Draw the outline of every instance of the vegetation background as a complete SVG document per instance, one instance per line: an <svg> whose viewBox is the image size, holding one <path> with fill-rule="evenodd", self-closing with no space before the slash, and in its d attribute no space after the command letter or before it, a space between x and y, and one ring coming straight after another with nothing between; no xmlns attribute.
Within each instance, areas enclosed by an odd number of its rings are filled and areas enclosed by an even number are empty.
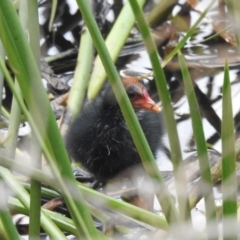
<svg viewBox="0 0 240 240"><path fill-rule="evenodd" d="M239 101L236 100L239 92L239 27L240 6L237 0L221 1L160 1L129 0L124 4L120 1L76 1L79 10L72 7L74 2L61 0L53 1L1 0L0 5L0 87L6 96L1 96L2 102L1 111L2 119L0 123L3 134L1 143L0 170L1 183L0 220L0 233L2 239L21 239L21 235L28 235L29 239L39 239L48 236L52 239L64 239L74 237L78 239L142 239L238 239L239 232L237 186L239 152ZM61 135L70 119L74 117L82 106L86 95L89 99L95 98L107 77L109 79L144 165L161 210L150 212L110 196L94 190L76 181ZM155 98L161 100L169 144L165 151L173 166L173 171L167 172L159 171L124 90L117 70L128 68L145 76L150 91ZM198 154L190 152L188 158L184 160L182 140L178 136L176 122L180 123L190 118L193 131L187 137L188 146ZM196 217L193 210L200 199L204 200L204 209L200 226L196 227ZM16 213L29 214L29 224L13 224L12 217ZM30 127L28 133L23 137L19 128L23 123ZM185 105L189 114L179 114L176 110ZM207 75L207 91L203 92L199 85L203 83ZM221 190L221 197L214 196L216 182ZM210 136L205 137L210 127L205 128L204 121L209 123L212 127ZM174 183L174 197L170 190L169 183ZM143 65L141 65L141 55L145 56ZM221 115L215 109L221 106ZM73 79L70 92L69 80ZM58 126L56 120L61 117L61 121ZM213 150L216 146L220 152ZM218 94L213 95L217 88ZM188 167L194 162L193 168ZM135 64L136 56L139 61Z"/></svg>

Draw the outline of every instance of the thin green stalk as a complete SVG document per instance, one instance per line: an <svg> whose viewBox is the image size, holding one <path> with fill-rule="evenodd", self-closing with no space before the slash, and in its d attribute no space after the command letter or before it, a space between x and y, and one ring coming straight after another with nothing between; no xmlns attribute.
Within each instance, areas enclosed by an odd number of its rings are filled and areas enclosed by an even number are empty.
<svg viewBox="0 0 240 240"><path fill-rule="evenodd" d="M12 221L12 218L8 209L7 206L8 193L6 191L7 189L5 183L4 183L1 178L0 185L0 194L1 198L0 211L0 218L2 225L2 226L4 229L4 235L8 236L7 237L7 239L14 239L19 240L21 239L19 235L17 230Z"/></svg>
<svg viewBox="0 0 240 240"><path fill-rule="evenodd" d="M84 197L90 201L93 201L93 204L102 204L108 207L112 207L113 211L116 211L131 217L136 217L135 219L164 230L168 230L168 225L164 217L158 215L139 208L129 204L110 197L104 194L100 193L82 185L83 184L78 184L78 186L81 190L84 195ZM13 170L24 175L30 174L31 177L55 189L59 189L59 185L58 182L52 180L52 176L41 171L14 161L11 159L1 156L0 157L0 165ZM93 200L98 199L98 202ZM71 188L71 185L68 186Z"/></svg>
<svg viewBox="0 0 240 240"><path fill-rule="evenodd" d="M21 240L21 238L18 233L16 228L13 224L12 219L12 217L9 211L10 210L5 209L1 209L0 212L0 218L2 222L5 232L6 236L7 234L7 239Z"/></svg>
<svg viewBox="0 0 240 240"><path fill-rule="evenodd" d="M110 217L103 213L98 209L87 203L86 203L90 210L91 214L94 218L99 220L103 222L109 221L109 219ZM41 197L49 199L58 198L62 196L57 192L51 189L46 188L42 187L41 190ZM30 191L30 188L28 183L21 182L21 185L28 191Z"/></svg>
<svg viewBox="0 0 240 240"><path fill-rule="evenodd" d="M47 215L62 231L70 233L76 235L76 228L72 219L69 218L64 216L60 213L49 210L42 208L42 211L47 214ZM19 213L24 213L22 214L28 215L29 214L28 210L24 207L18 199L14 198L9 198L8 201L8 205L10 209ZM43 192L46 194L42 193L42 197L49 197L50 194L52 198L58 198L62 196L58 193L52 190L48 191L49 189L44 188ZM94 212L98 211L100 217L99 219L97 215L97 219L101 221L103 223L111 220L111 217L103 214L100 210L97 210L91 206ZM29 189L29 186L27 186L27 189ZM47 195L45 191L49 192L47 193Z"/></svg>
<svg viewBox="0 0 240 240"><path fill-rule="evenodd" d="M3 89L4 77L2 72L0 70L0 114L2 114L2 110L1 112L2 106L2 97ZM5 59L5 55L3 46L1 40L0 41L0 57L3 59Z"/></svg>
<svg viewBox="0 0 240 240"><path fill-rule="evenodd" d="M167 19L169 14L171 13L172 9L176 5L178 1L176 0L161 0L163 1L158 1L154 7L150 12L147 17L147 20L149 24L151 27L155 26L159 26L161 23Z"/></svg>
<svg viewBox="0 0 240 240"><path fill-rule="evenodd" d="M209 37L208 37L204 39L200 41L202 42L199 42L199 44L202 44L217 38L219 36L223 33L225 33L231 29L231 28L232 27L228 26L219 31Z"/></svg>
<svg viewBox="0 0 240 240"><path fill-rule="evenodd" d="M65 231L71 234L77 235L76 229L72 220L66 217L61 214L51 211L48 210L43 208L42 210L58 227L63 231ZM8 201L8 205L11 210L27 215L29 214L29 212L18 199L10 197ZM39 236L36 238L34 239L39 239Z"/></svg>
<svg viewBox="0 0 240 240"><path fill-rule="evenodd" d="M92 65L93 53L93 44L90 33L89 32L87 28L84 28L81 35L81 39L79 52L77 60L76 68L74 74L73 83L71 87L70 93L68 101L68 108L71 112L71 116L74 118L80 110L83 104L90 74L91 69Z"/></svg>
<svg viewBox="0 0 240 240"><path fill-rule="evenodd" d="M14 158L17 144L18 133L20 122L21 110L14 96L13 98L12 104L11 108L10 121L8 129L8 133L7 138L5 152L6 156L11 157L9 158ZM21 96L22 96L21 90L17 81L15 83L15 88L17 93Z"/></svg>
<svg viewBox="0 0 240 240"><path fill-rule="evenodd" d="M189 30L187 33L177 45L166 57L161 63L162 67L165 67L170 60L177 54L179 50L181 50L189 38L193 35L196 28L206 15L211 8L215 2L217 0L212 0L207 7L203 13L201 14L197 20Z"/></svg>
<svg viewBox="0 0 240 240"><path fill-rule="evenodd" d="M3 225L1 220L1 216L0 219L0 239L7 239L8 237L7 236L6 229Z"/></svg>
<svg viewBox="0 0 240 240"><path fill-rule="evenodd" d="M240 13L240 5L238 0L228 0L227 2L226 0L227 10L228 8L229 17L231 21L232 30L235 35L238 47L238 51L240 48L240 34L239 27L240 17L239 19Z"/></svg>
<svg viewBox="0 0 240 240"><path fill-rule="evenodd" d="M156 46L152 37L143 13L135 0L130 0L131 5L137 21L139 30L140 30L142 36L152 64L153 70L155 74L155 79L158 91L162 101L164 117L169 139L171 150L171 157L174 168L174 174L176 181L175 181L177 193L179 204L179 208L180 218L182 222L191 219L190 214L190 210L188 200L188 194L186 186L186 180L185 173L182 161L181 149L177 132L176 123L174 117L173 109L171 103L170 94L169 94L165 76L163 70L159 64L159 59ZM161 192L158 194L162 194Z"/></svg>
<svg viewBox="0 0 240 240"><path fill-rule="evenodd" d="M30 206L30 202L29 195L25 189L16 181L14 177L10 172L9 170L2 167L0 167L0 175L3 180L11 189L17 196L17 197L28 211L29 211ZM65 239L65 236L50 219L44 212L42 212L41 225L46 232L48 233L51 238L56 239ZM9 238L12 239L16 239L14 238Z"/></svg>
<svg viewBox="0 0 240 240"><path fill-rule="evenodd" d="M10 118L10 116L9 112L6 110L7 109L2 106L1 111L2 115L7 119L9 120ZM2 58L3 60L4 62L4 58ZM2 71L1 72L2 74Z"/></svg>
<svg viewBox="0 0 240 240"><path fill-rule="evenodd" d="M63 59L67 57L71 57L78 51L75 49L71 49L61 52L58 53L58 54L50 56L47 56L43 58L44 62L49 63L57 61Z"/></svg>
<svg viewBox="0 0 240 240"><path fill-rule="evenodd" d="M39 45L40 35L38 19L38 2L35 0L29 1L25 0L21 0L19 7L19 16L23 27L28 35L29 43L39 70L40 68L40 50ZM40 228L41 206L41 183L31 179L30 202L30 208L29 215L30 219L29 228L29 239L31 240L39 238L40 234ZM39 169L41 168L41 160L42 154L41 149L36 136L34 132L32 132L31 150L32 166Z"/></svg>
<svg viewBox="0 0 240 240"><path fill-rule="evenodd" d="M205 202L206 215L206 219L207 223L206 223L208 239L217 239L218 228L216 222L216 212L213 191L213 184L211 174L211 170L208 157L208 153L205 139L204 135L202 122L200 113L199 108L195 94L191 78L184 58L179 51L178 57L179 55L179 60L181 68L182 76L184 84L184 88L188 101L192 123L193 130L196 143L197 150L201 175L201 187L203 194Z"/></svg>
<svg viewBox="0 0 240 240"><path fill-rule="evenodd" d="M99 201L97 206L102 206L100 205L106 206L111 209L115 211L123 214L142 222L150 225L164 230L168 230L168 224L165 218L161 217L156 214L154 214L151 212L147 211L124 202L121 202L118 200L102 194L91 189L79 183L79 187L83 193L85 198L91 202L96 205L96 204L97 203L92 200L97 197Z"/></svg>
<svg viewBox="0 0 240 240"><path fill-rule="evenodd" d="M30 210L29 215L30 219L29 230L29 239L35 240L33 239L39 238L40 233L40 229L41 205L41 183L32 179L31 179L30 200ZM32 159L32 167L39 169L41 169L42 152L36 136L34 132L32 135L31 155Z"/></svg>
<svg viewBox="0 0 240 240"><path fill-rule="evenodd" d="M50 32L52 31L52 27L56 13L57 8L58 0L53 0L52 3L51 9L51 13L49 22L48 31Z"/></svg>
<svg viewBox="0 0 240 240"><path fill-rule="evenodd" d="M165 218L159 216L150 212L134 206L127 203L98 192L93 190L90 188L86 187L82 184L79 184L79 188L80 188L84 195L84 198L97 208L107 207L114 211L118 212L134 219L155 227L165 230L169 229L166 221ZM43 195L47 197L59 197L59 193L58 195L55 191L50 192L48 189L43 189L47 191L46 194L47 195L43 194ZM105 221L109 218L108 217L101 214L101 211L100 214L103 215L98 219ZM98 200L98 202L95 201L96 197ZM94 211L94 208L91 209Z"/></svg>
<svg viewBox="0 0 240 240"><path fill-rule="evenodd" d="M25 105L21 100L21 108L25 110L24 114L30 119L32 128L35 131L44 153L63 191L63 195L71 215L76 225L79 237L83 236L89 239L100 236L94 225L88 210L84 203L84 202L79 191L79 199L72 199L65 182L71 182L73 186L77 189L76 182L72 172L68 156L61 137L51 108L44 88L41 79L37 66L32 53L26 40L26 37L21 26L16 12L10 0L0 1L0 35L11 65L14 70L25 99L26 104L31 113L31 116L29 115Z"/></svg>
<svg viewBox="0 0 240 240"><path fill-rule="evenodd" d="M121 50L125 43L134 24L135 19L128 1L127 0L121 11L110 32L105 41L108 50L110 55L113 62L115 62ZM107 76L104 64L102 63L102 59L99 53L93 63L94 67L90 79L89 86L87 95L89 99L95 98L100 90ZM144 6L145 0L137 0L140 6Z"/></svg>
<svg viewBox="0 0 240 240"><path fill-rule="evenodd" d="M107 73L109 80L126 122L132 136L137 149L143 163L145 169L149 176L155 181L154 185L157 189L157 195L167 219L169 222L174 221L178 218L178 215L175 207L172 201L172 199L166 187L162 177L159 172L158 167L155 161L152 153L144 135L142 131L139 123L133 110L124 88L119 76L109 54L95 20L87 4L86 0L77 0L77 2L83 17L91 35L95 46L101 59ZM161 193L158 192L159 189L161 189Z"/></svg>
<svg viewBox="0 0 240 240"><path fill-rule="evenodd" d="M221 136L222 140L222 187L223 209L223 240L238 240L237 219L237 188L236 167L235 139L234 130L234 124L232 107L231 86L229 74L228 64L226 61L224 72L224 81L222 90L223 96L222 126Z"/></svg>

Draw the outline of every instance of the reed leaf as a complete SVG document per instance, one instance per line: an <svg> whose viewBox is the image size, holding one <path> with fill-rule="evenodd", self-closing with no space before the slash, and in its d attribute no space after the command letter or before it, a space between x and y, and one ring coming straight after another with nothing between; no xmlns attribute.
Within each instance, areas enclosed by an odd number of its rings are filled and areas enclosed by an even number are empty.
<svg viewBox="0 0 240 240"><path fill-rule="evenodd" d="M239 20L240 12L240 6L238 1L236 0L229 0L225 2L229 13L229 17L231 21L231 24L232 30L236 38L236 43L238 47L238 52L240 48L240 33L239 28L240 18Z"/></svg>
<svg viewBox="0 0 240 240"><path fill-rule="evenodd" d="M11 215L8 209L0 209L0 218L2 225L4 229L4 233L3 233L7 238L8 239L12 239L21 240L21 238L18 233L16 228L13 224ZM2 194L6 194L4 193L2 192Z"/></svg>
<svg viewBox="0 0 240 240"><path fill-rule="evenodd" d="M201 187L205 202L207 225L206 223L207 230L207 234L209 239L217 239L216 235L212 238L212 233L216 234L218 231L216 223L216 212L214 200L213 190L213 186L210 167L207 148L205 139L203 129L199 108L195 94L193 84L184 58L179 51L178 55L181 68L182 76L184 84L184 88L188 101L192 123L193 130L194 134L194 138L196 143L197 150L201 175Z"/></svg>
<svg viewBox="0 0 240 240"><path fill-rule="evenodd" d="M222 187L223 209L223 240L232 239L230 240L238 239L237 234L237 191L236 167L235 139L234 132L234 124L232 106L231 87L229 74L228 63L226 62L224 70L224 81L222 91L223 95L223 99L222 124L222 130L221 134L222 142Z"/></svg>
<svg viewBox="0 0 240 240"><path fill-rule="evenodd" d="M127 216L132 217L136 216L136 220L138 220L150 225L157 227L164 230L168 229L168 225L165 218L158 215L118 200L101 193L93 190L85 186L79 184L78 186L81 190L84 195L84 198L89 200L96 204L101 203L105 204L105 206L112 207L112 210L126 215ZM15 162L11 159L1 156L0 157L0 165L13 170L19 173L26 175L30 173L32 178L43 183L44 184L50 186L55 189L58 189L59 183L56 181L52 181L52 176L43 172L39 170L25 165L18 162ZM93 201L98 198L98 201ZM71 188L71 182L69 187Z"/></svg>
<svg viewBox="0 0 240 240"><path fill-rule="evenodd" d="M121 11L119 15L105 41L106 46L113 62L115 62L121 50L124 45L127 38L134 24L135 20L134 16L131 9L129 2L127 1ZM98 51L98 54L94 61L94 67L90 79L88 91L87 95L89 99L95 98L99 92L107 76L109 76L106 72L104 64L102 63L102 59ZM138 2L142 7L146 0L138 0Z"/></svg>
<svg viewBox="0 0 240 240"><path fill-rule="evenodd" d="M57 8L58 0L53 0L52 2L51 13L49 22L48 31L51 32L53 27L53 24L56 13Z"/></svg>
<svg viewBox="0 0 240 240"><path fill-rule="evenodd" d="M29 44L38 68L40 71L40 50L39 45L40 33L38 21L38 0L29 1L25 0L21 0L19 7L19 17L23 27L28 34L29 38ZM39 237L40 233L41 204L41 183L32 179L31 180L30 201L29 218L30 216L29 229L29 240L33 240ZM32 166L41 169L42 152L40 145L34 132L32 132L31 151L31 162ZM26 19L26 24L22 20L21 15L24 15Z"/></svg>
<svg viewBox="0 0 240 240"><path fill-rule="evenodd" d="M30 200L29 195L25 189L16 181L14 177L10 172L9 170L2 167L0 167L0 175L1 177L9 188L15 193L20 201L29 212L30 204ZM46 214L42 212L41 225L45 231L49 234L50 237L60 239L65 239L65 237L61 230L54 224Z"/></svg>
<svg viewBox="0 0 240 240"><path fill-rule="evenodd" d="M170 60L181 50L186 43L187 41L193 34L196 29L196 28L199 24L204 18L208 12L212 7L216 1L217 0L211 0L209 4L206 8L193 25L188 31L186 34L173 50L169 53L161 63L162 67L165 67Z"/></svg>
<svg viewBox="0 0 240 240"><path fill-rule="evenodd" d="M182 222L186 221L191 219L190 214L190 210L188 200L188 195L186 185L186 181L185 174L182 162L182 158L180 146L173 111L171 104L170 94L169 94L165 76L162 68L159 63L159 59L156 46L152 37L143 13L140 8L136 1L130 0L131 5L137 21L138 23L138 27L141 33L152 64L153 70L155 75L155 79L159 95L162 101L164 118L169 138L170 145L171 149L171 159L173 163L174 167L175 182L176 186L179 205L180 218ZM175 220L178 217L174 216ZM163 194L161 191L159 194ZM170 214L174 214L174 211Z"/></svg>
<svg viewBox="0 0 240 240"><path fill-rule="evenodd" d="M93 43L89 32L87 28L84 28L82 32L81 37L80 46L77 61L76 68L74 74L73 82L71 88L68 101L68 108L71 112L71 117L74 118L81 109L83 105L90 75L91 67L92 67L93 55Z"/></svg>
<svg viewBox="0 0 240 240"><path fill-rule="evenodd" d="M42 210L61 230L71 234L77 235L76 227L75 226L72 220L60 214L46 209L42 209ZM14 211L27 215L29 214L29 212L19 200L15 198L10 197L8 201L9 208ZM36 237L35 239L37 239Z"/></svg>

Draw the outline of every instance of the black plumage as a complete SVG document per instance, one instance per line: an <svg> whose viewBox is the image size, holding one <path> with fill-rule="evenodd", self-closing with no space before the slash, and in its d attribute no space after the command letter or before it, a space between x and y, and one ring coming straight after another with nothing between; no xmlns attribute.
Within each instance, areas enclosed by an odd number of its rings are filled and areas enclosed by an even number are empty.
<svg viewBox="0 0 240 240"><path fill-rule="evenodd" d="M69 155L77 162L79 162L100 181L104 182L114 177L125 170L141 163L141 160L135 146L116 99L110 86L108 86L93 102L85 104L83 109L70 126L65 138L66 145ZM161 146L161 141L163 133L163 128L160 110L149 96L145 88L140 82L135 79L124 79L123 82L128 95L138 117L141 126L152 151L154 155ZM145 111L141 108L150 109Z"/></svg>

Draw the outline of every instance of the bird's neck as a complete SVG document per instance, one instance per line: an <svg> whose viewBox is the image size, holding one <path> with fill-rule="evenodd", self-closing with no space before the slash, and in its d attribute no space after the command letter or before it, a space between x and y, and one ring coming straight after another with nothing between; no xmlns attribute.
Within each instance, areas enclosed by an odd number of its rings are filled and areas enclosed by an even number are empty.
<svg viewBox="0 0 240 240"><path fill-rule="evenodd" d="M115 99L110 102L108 101L104 101L103 99L102 107L102 111L101 111L105 116L107 118L116 120L118 119L119 121L123 120L123 116L120 108L118 103L116 99Z"/></svg>
<svg viewBox="0 0 240 240"><path fill-rule="evenodd" d="M125 123L124 118L122 114L121 110L114 94L110 86L104 93L102 96L101 101L101 113L102 117L101 118L104 122L114 126L116 125L120 125L120 126Z"/></svg>
<svg viewBox="0 0 240 240"><path fill-rule="evenodd" d="M108 85L104 92L102 97L103 103L106 106L118 106L118 104L116 98L110 85Z"/></svg>

